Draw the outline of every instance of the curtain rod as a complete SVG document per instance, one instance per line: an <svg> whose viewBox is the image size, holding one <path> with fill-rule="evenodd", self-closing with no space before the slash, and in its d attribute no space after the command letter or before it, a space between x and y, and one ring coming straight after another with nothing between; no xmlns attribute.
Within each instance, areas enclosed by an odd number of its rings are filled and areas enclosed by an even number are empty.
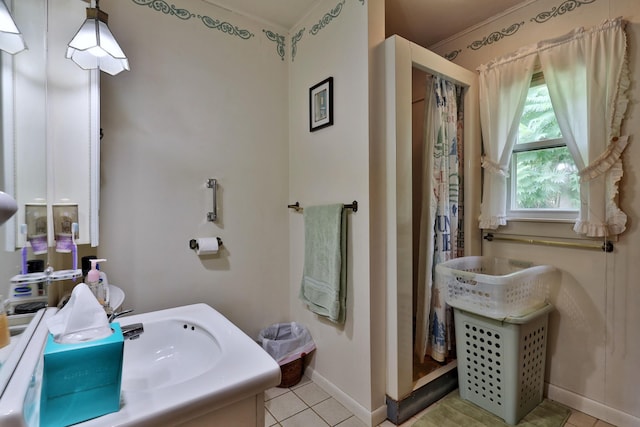
<svg viewBox="0 0 640 427"><path fill-rule="evenodd" d="M610 253L614 250L613 242L606 240L601 246L582 243L576 243L557 241L534 239L520 238L516 237L496 236L491 233L489 233L482 238L490 242L495 240L508 241L519 243L524 243L542 245L559 247L595 250L599 250Z"/></svg>

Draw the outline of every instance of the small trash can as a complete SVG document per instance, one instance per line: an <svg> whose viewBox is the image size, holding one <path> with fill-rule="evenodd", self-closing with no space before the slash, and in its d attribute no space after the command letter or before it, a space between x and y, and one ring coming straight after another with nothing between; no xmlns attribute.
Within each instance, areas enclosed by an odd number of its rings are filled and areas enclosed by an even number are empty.
<svg viewBox="0 0 640 427"><path fill-rule="evenodd" d="M307 328L299 323L294 322L282 323L274 324L260 331L257 342L270 355L277 361L281 369L281 383L277 386L285 388L290 387L296 384L301 380L304 370L304 357L315 349L315 345Z"/></svg>

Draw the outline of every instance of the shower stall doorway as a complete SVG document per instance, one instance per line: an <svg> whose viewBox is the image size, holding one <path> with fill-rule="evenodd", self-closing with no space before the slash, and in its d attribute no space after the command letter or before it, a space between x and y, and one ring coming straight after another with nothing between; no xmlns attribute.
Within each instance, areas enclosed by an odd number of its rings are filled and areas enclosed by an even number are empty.
<svg viewBox="0 0 640 427"><path fill-rule="evenodd" d="M464 106L464 127L461 133L463 142L463 179L460 204L464 206L464 222L457 232L463 236L464 255L480 255L480 231L477 225L480 203L480 161L481 143L479 123L477 74L449 62L440 56L398 36L392 36L385 41L386 151L387 306L387 414L390 421L400 424L453 389L457 386L457 361L449 356L435 360L427 355L422 362L414 350L419 309L421 294L417 277L420 264L419 235L421 204L423 197L423 174L422 170L425 80L427 75L441 77L461 88L461 101Z"/></svg>

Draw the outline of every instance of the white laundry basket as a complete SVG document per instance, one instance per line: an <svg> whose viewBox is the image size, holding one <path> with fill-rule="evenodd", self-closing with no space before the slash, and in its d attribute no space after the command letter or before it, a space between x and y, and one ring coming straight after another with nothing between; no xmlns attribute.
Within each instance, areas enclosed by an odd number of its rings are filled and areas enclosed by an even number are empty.
<svg viewBox="0 0 640 427"><path fill-rule="evenodd" d="M537 265L530 262L510 259L482 256L468 256L454 259L436 265L435 281L441 287L447 286L447 304L493 318L502 318L510 316L519 316L535 308L541 307L547 302L550 286L557 278L558 270L552 266L546 265Z"/></svg>
<svg viewBox="0 0 640 427"><path fill-rule="evenodd" d="M504 419L507 423L515 425L542 401L543 397L544 378L548 329L548 315L552 308L550 304L546 305L522 317L510 317L503 320L493 319L458 308L454 306L454 313L458 359L459 396Z"/></svg>

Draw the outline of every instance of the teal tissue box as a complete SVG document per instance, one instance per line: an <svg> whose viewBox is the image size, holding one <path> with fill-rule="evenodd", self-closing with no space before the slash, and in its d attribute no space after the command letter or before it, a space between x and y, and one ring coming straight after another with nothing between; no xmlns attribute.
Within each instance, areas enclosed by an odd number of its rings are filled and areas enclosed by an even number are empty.
<svg viewBox="0 0 640 427"><path fill-rule="evenodd" d="M44 351L42 385L40 403L40 427L67 426L120 410L120 397L124 342L119 323L112 323L113 334L102 339L76 344L60 344L55 342L52 334L49 334Z"/></svg>

